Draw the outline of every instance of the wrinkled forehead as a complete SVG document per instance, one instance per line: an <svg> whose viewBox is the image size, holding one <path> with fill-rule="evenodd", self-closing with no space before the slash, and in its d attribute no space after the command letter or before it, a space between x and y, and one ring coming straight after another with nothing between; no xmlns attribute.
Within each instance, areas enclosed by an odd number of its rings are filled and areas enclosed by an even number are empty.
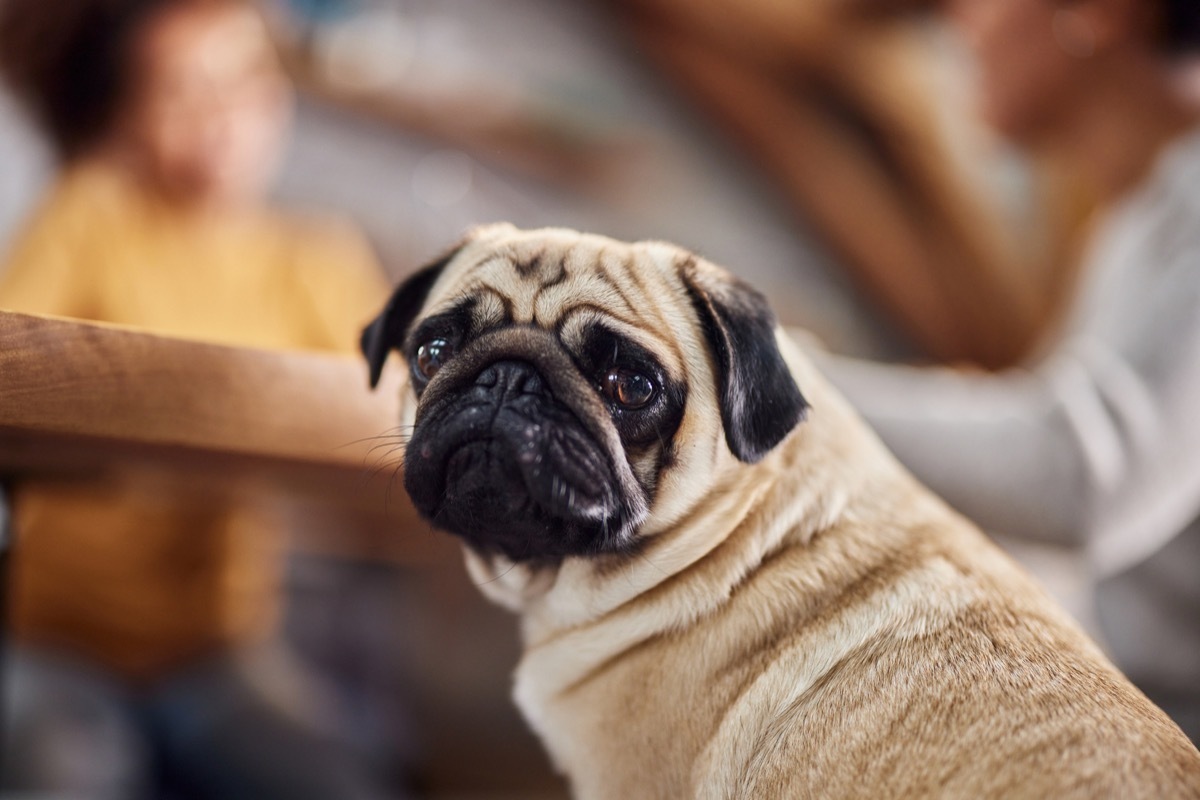
<svg viewBox="0 0 1200 800"><path fill-rule="evenodd" d="M586 234L555 232L486 237L467 243L453 259L433 292L423 318L468 306L478 326L488 328L509 324L530 325L553 331L567 344L589 326L601 324L669 358L668 368L684 369L683 354L679 350L679 324L687 308L687 297L678 276L679 250L660 244L629 244Z"/></svg>

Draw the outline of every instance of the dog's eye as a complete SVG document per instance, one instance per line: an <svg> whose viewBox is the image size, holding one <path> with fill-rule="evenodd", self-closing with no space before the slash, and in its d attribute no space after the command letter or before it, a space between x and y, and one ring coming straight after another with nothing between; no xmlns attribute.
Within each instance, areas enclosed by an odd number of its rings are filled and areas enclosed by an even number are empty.
<svg viewBox="0 0 1200 800"><path fill-rule="evenodd" d="M635 409L646 406L654 398L657 388L654 382L644 375L631 370L620 368L612 368L602 378L601 391L611 400L626 408Z"/></svg>
<svg viewBox="0 0 1200 800"><path fill-rule="evenodd" d="M454 355L454 346L445 339L437 338L420 345L416 354L415 365L419 374L427 380L432 379L442 367Z"/></svg>

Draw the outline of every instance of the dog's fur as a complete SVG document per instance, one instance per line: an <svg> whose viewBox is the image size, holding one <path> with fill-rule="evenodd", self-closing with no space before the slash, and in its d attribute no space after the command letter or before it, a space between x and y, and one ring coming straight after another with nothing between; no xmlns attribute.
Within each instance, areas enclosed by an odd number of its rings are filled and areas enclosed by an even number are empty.
<svg viewBox="0 0 1200 800"><path fill-rule="evenodd" d="M1200 754L1170 720L1137 691L1055 605L976 529L913 480L775 326L762 297L700 258L663 243L626 244L563 230L524 232L493 225L473 232L456 251L406 284L363 339L375 380L391 348L413 360L423 322L457 314L456 351L417 397L408 391L404 422L416 425L406 459L407 480L420 510L467 542L468 568L486 594L522 615L526 650L516 673L515 699L580 798L1020 797L1027 798L1200 798ZM597 367L587 358L584 328L598 325L659 366L659 402L679 404L678 415L657 413L658 437L632 437L630 423L595 390ZM512 392L477 376L502 362L537 401L514 417ZM440 447L472 406L462 400L474 391L493 421ZM566 478L523 472L513 444L524 436L534 443L529 461L565 470ZM496 480L495 492L454 492ZM454 453L479 445L468 459Z"/></svg>

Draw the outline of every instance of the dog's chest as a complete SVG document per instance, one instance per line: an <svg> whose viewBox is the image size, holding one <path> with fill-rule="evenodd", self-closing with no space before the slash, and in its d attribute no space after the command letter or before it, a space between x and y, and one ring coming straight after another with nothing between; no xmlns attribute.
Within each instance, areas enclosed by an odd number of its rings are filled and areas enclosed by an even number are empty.
<svg viewBox="0 0 1200 800"><path fill-rule="evenodd" d="M751 665L722 665L720 648L704 647L705 631L655 639L601 666L563 692L550 697L517 696L518 705L547 748L557 766L570 777L575 794L580 800L679 796L680 788L691 785L694 766L716 731L727 707L734 702L746 681L752 679ZM517 672L521 684L554 684L557 676L537 674L526 661ZM696 656L706 652L710 658Z"/></svg>

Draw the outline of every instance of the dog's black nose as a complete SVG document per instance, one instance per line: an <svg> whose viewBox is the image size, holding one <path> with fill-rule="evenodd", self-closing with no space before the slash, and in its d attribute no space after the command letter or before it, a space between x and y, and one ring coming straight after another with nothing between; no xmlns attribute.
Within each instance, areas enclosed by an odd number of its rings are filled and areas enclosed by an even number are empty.
<svg viewBox="0 0 1200 800"><path fill-rule="evenodd" d="M477 375L474 385L489 389L503 397L526 395L549 396L550 390L544 378L534 366L526 361L498 361L488 366Z"/></svg>

